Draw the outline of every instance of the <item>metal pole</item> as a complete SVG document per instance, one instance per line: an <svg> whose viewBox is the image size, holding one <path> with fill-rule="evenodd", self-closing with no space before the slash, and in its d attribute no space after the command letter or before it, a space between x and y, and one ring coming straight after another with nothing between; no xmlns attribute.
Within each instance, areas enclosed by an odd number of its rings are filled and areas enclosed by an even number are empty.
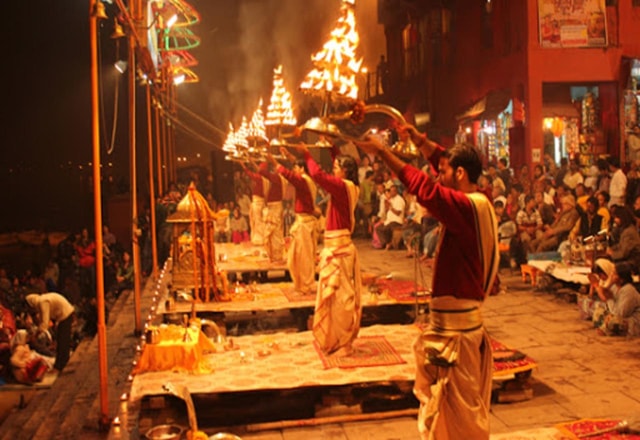
<svg viewBox="0 0 640 440"><path fill-rule="evenodd" d="M157 178L158 192L161 197L164 193L164 188L162 174L162 165L163 161L162 150L161 125L160 118L160 111L158 107L160 104L158 94L156 94L155 98L156 105L154 106L155 128L156 134L157 166Z"/></svg>
<svg viewBox="0 0 640 440"><path fill-rule="evenodd" d="M98 323L97 322L99 361L100 398L100 418L99 423L105 428L110 422L108 411L108 393L107 389L108 381L107 358L106 348L107 348L105 317L104 284L103 248L102 221L102 207L101 178L99 110L99 99L97 33L98 20L94 13L98 0L90 0L90 13L91 75L92 130L93 166L94 217L96 252L96 296Z"/></svg>
<svg viewBox="0 0 640 440"><path fill-rule="evenodd" d="M151 92L149 83L147 83L146 88L147 119L148 139L148 160L149 182L150 204L150 211L151 229L150 231L152 243L152 251L153 259L152 276L155 281L157 279L158 261L157 249L156 226L155 196L153 172L154 168L153 157L153 142L151 110Z"/></svg>
<svg viewBox="0 0 640 440"><path fill-rule="evenodd" d="M138 237L138 224L137 189L136 158L136 125L135 104L136 82L135 54L136 40L131 33L128 38L129 44L129 67L128 71L129 87L129 138L130 160L130 183L132 231L132 250L134 281L135 332L136 336L142 334L140 274L140 253ZM136 2L132 2L130 12L132 17L137 20L137 11L133 10Z"/></svg>

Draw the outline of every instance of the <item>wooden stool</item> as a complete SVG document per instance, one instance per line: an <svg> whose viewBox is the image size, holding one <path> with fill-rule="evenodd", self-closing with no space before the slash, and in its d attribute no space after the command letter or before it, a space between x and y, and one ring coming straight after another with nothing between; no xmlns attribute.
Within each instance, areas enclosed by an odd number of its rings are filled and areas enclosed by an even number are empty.
<svg viewBox="0 0 640 440"><path fill-rule="evenodd" d="M537 283L537 277L540 270L536 268L533 266L526 264L522 264L520 267L521 270L522 280L525 284L527 281L527 275L529 275L531 281L531 285L535 287Z"/></svg>

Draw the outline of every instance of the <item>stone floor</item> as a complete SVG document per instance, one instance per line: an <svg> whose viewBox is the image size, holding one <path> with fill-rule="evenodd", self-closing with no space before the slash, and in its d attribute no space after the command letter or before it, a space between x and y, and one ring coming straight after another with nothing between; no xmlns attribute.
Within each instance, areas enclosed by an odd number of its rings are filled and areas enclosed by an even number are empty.
<svg viewBox="0 0 640 440"><path fill-rule="evenodd" d="M539 363L531 379L534 396L531 400L508 404L493 404L491 411L491 434L507 434L532 429L583 418L633 418L640 415L640 345L637 340L618 339L598 336L588 322L580 320L575 304L568 302L565 295L551 292L541 292L524 283L518 273L505 269L500 272L505 291L486 300L484 311L485 323L490 333L500 341L529 355ZM17 410L0 427L0 439L107 439L110 433L97 430L100 411L98 389L96 340L74 354L71 365L49 390L40 390L26 408ZM388 419L294 427L255 432L241 432L242 439L279 440L314 439L381 440L418 439L415 417L407 416ZM128 388L126 379L131 370L137 338L133 336L133 295L126 295L114 307L107 331L109 358L109 415L114 418L119 408L119 394ZM419 265L400 250L383 251L373 249L367 241L357 240L363 271L386 274L397 279L415 279L429 283L431 269ZM149 281L143 297L143 316L146 316L154 283Z"/></svg>

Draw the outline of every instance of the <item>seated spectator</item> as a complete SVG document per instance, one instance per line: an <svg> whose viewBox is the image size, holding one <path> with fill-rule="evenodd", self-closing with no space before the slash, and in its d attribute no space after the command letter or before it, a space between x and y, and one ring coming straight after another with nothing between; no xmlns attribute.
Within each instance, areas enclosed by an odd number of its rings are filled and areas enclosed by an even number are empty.
<svg viewBox="0 0 640 440"><path fill-rule="evenodd" d="M579 218L569 235L569 240L573 241L579 238L583 239L590 236L595 236L602 230L608 229L603 224L603 219L601 215L597 213L598 205L598 200L594 197L588 197L585 211L581 213Z"/></svg>
<svg viewBox="0 0 640 440"><path fill-rule="evenodd" d="M640 294L633 285L632 276L633 267L631 263L625 262L620 262L615 264L609 289L597 286L596 290L603 303L596 304L593 315L593 323L600 333L610 336L640 336Z"/></svg>
<svg viewBox="0 0 640 440"><path fill-rule="evenodd" d="M230 219L230 223L231 239L233 243L238 244L242 242L245 242L250 240L248 223L245 217L241 215L240 208L236 206L233 211L232 215Z"/></svg>
<svg viewBox="0 0 640 440"><path fill-rule="evenodd" d="M231 233L230 228L230 220L229 215L219 215L215 220L215 229L214 236L215 242L226 243L230 241L230 237ZM224 210L228 210L226 203L218 207L222 208L217 212L219 213Z"/></svg>
<svg viewBox="0 0 640 440"><path fill-rule="evenodd" d="M133 288L134 278L134 269L132 259L128 251L124 251L120 260L117 264L116 268L115 281L116 283L112 290L115 298L119 297L123 290L129 290Z"/></svg>
<svg viewBox="0 0 640 440"><path fill-rule="evenodd" d="M577 302L581 315L584 319L591 320L593 315L596 302L603 301L597 293L598 289L607 290L612 282L612 274L614 270L614 264L609 259L600 258L595 261L592 271L588 276L589 282L590 282L588 294L579 296Z"/></svg>
<svg viewBox="0 0 640 440"><path fill-rule="evenodd" d="M382 223L376 227L376 232L380 241L381 247L388 250L392 248L392 236L394 231L401 228L404 222L404 218L406 203L404 199L399 193L399 187L390 180L385 185L385 195L382 200L381 206L383 209L380 216Z"/></svg>
<svg viewBox="0 0 640 440"><path fill-rule="evenodd" d="M571 195L566 195L561 200L562 209L554 223L543 228L543 236L539 239L535 239L530 242L529 249L530 252L537 253L556 250L563 241L566 240L571 230L575 225L579 217L578 211L575 207L575 198Z"/></svg>
<svg viewBox="0 0 640 440"><path fill-rule="evenodd" d="M607 254L614 262L625 261L629 261L636 268L640 267L640 236L632 213L627 207L617 206L613 210L613 227L617 232L613 234L619 237L616 242L607 248Z"/></svg>
<svg viewBox="0 0 640 440"><path fill-rule="evenodd" d="M518 212L516 218L517 234L512 240L510 246L510 252L511 258L515 259L517 265L525 264L527 260L526 255L526 251L529 247L529 243L535 239L541 240L543 236L543 223L539 212L537 212L535 198L528 193L525 197L525 207Z"/></svg>
<svg viewBox="0 0 640 440"><path fill-rule="evenodd" d="M11 363L13 376L19 382L25 384L33 384L41 381L45 374L53 368L54 359L50 357L44 356L31 349L28 343L28 332L23 329L18 331L12 340L11 345Z"/></svg>
<svg viewBox="0 0 640 440"><path fill-rule="evenodd" d="M603 225L605 225L608 230L611 230L612 225L611 224L611 215L609 210L608 205L610 198L608 192L604 191L600 191L595 194L598 201L598 208L597 213L603 217Z"/></svg>
<svg viewBox="0 0 640 440"><path fill-rule="evenodd" d="M407 257L411 257L415 256L416 248L417 246L419 251L420 242L422 241L422 216L426 213L426 209L418 204L414 195L407 193L405 195L405 199L407 203L407 210L403 226L402 227L402 239L407 252Z"/></svg>

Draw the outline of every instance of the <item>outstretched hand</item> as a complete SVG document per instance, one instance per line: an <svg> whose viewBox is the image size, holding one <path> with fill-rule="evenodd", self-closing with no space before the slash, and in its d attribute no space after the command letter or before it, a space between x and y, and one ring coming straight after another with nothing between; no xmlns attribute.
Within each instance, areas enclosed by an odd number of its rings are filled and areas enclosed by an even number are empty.
<svg viewBox="0 0 640 440"><path fill-rule="evenodd" d="M367 135L364 139L360 140L354 140L353 142L359 149L368 154L374 154L376 155L385 148L380 141L376 138L372 136Z"/></svg>
<svg viewBox="0 0 640 440"><path fill-rule="evenodd" d="M307 145L301 142L300 143L293 145L292 144L290 148L294 149L298 154L303 155L309 152Z"/></svg>

